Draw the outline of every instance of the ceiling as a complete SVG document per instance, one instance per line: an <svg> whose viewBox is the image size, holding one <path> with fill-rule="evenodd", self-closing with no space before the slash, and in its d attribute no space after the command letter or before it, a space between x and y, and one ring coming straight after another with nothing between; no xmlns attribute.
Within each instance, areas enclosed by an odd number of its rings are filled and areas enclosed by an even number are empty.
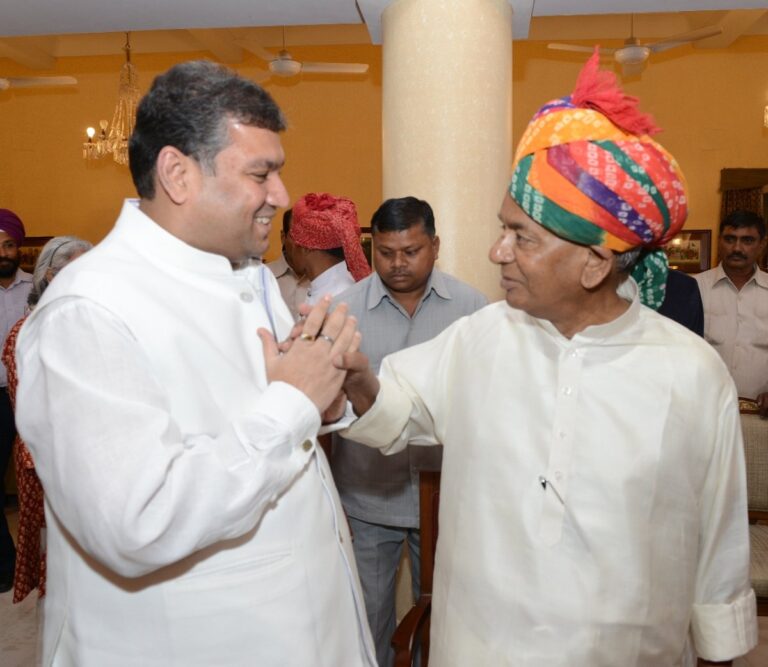
<svg viewBox="0 0 768 667"><path fill-rule="evenodd" d="M249 48L280 46L284 39L288 45L357 44L380 43L380 15L391 0L218 0L211 2L185 0L74 0L4 0L0 5L0 56L32 70L51 70L59 57L121 54L125 40L124 31L130 31L133 53L185 52L207 50L216 60L232 64L242 62ZM697 43L697 47L725 47L744 34L768 34L768 11L763 0L600 0L509 0L513 7L513 28L515 39L558 40L625 38L628 34L628 13L635 13L635 34L643 39L655 39L714 24L723 27L723 34Z"/></svg>

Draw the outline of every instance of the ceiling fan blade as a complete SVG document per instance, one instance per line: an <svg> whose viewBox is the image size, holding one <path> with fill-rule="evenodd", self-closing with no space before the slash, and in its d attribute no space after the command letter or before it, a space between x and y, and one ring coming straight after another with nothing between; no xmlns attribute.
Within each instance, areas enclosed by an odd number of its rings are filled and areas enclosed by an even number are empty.
<svg viewBox="0 0 768 667"><path fill-rule="evenodd" d="M369 64L351 63L312 62L302 62L302 72L307 73L326 73L349 74L361 74L367 72L369 68Z"/></svg>
<svg viewBox="0 0 768 667"><path fill-rule="evenodd" d="M266 62L270 62L278 57L277 54L272 52L257 44L256 44L249 40L237 40L236 43L243 48L244 48Z"/></svg>
<svg viewBox="0 0 768 667"><path fill-rule="evenodd" d="M56 77L9 77L3 80L8 83L8 87L15 88L48 87L55 86L75 85L78 83L76 78L69 76L60 76Z"/></svg>
<svg viewBox="0 0 768 667"><path fill-rule="evenodd" d="M548 43L546 48L553 50L586 53L593 53L595 47L560 43ZM617 49L609 48L599 47L600 55L612 55Z"/></svg>
<svg viewBox="0 0 768 667"><path fill-rule="evenodd" d="M622 77L628 77L639 76L644 70L648 61L643 61L638 63L627 63L622 65Z"/></svg>
<svg viewBox="0 0 768 667"><path fill-rule="evenodd" d="M724 30L719 26L711 26L671 36L659 41L651 43L645 45L654 53L661 52L688 43L712 37L721 34Z"/></svg>

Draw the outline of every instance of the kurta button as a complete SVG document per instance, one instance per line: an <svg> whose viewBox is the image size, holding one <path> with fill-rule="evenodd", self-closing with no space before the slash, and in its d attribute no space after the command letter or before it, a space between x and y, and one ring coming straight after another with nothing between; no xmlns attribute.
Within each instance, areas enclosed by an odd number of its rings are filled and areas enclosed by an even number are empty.
<svg viewBox="0 0 768 667"><path fill-rule="evenodd" d="M303 442L302 447L305 452L311 451L313 444L311 440L308 439Z"/></svg>
<svg viewBox="0 0 768 667"><path fill-rule="evenodd" d="M254 297L252 293L248 292L242 292L240 295L240 299L244 302L249 303L253 301Z"/></svg>
<svg viewBox="0 0 768 667"><path fill-rule="evenodd" d="M569 386L565 386L562 391L564 395L568 396L571 395L572 391L572 388Z"/></svg>

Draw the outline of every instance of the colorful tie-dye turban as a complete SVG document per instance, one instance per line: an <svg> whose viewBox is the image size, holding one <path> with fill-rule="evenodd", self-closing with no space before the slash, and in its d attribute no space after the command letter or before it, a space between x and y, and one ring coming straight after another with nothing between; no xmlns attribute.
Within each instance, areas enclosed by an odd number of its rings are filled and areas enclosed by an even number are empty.
<svg viewBox="0 0 768 667"><path fill-rule="evenodd" d="M549 102L537 112L525 131L516 151L510 194L527 215L560 237L578 244L604 246L618 253L637 247L647 248L632 273L640 288L640 301L656 309L663 303L668 265L662 247L682 228L687 216L687 200L685 179L675 159L648 135L659 131L650 117L637 111L638 100L621 92L613 72L599 71L597 49L580 73L573 95Z"/></svg>
<svg viewBox="0 0 768 667"><path fill-rule="evenodd" d="M357 282L372 273L360 243L361 232L357 218L355 203L345 197L335 197L327 193L308 193L294 203L290 236L297 245L308 249L328 250L339 247L343 248L347 268Z"/></svg>

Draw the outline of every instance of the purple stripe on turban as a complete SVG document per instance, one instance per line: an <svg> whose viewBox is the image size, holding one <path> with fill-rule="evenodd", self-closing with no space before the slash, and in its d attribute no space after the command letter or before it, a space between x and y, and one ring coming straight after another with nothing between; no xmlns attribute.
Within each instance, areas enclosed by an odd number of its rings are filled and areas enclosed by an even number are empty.
<svg viewBox="0 0 768 667"><path fill-rule="evenodd" d="M570 148L568 144L549 147L547 154L547 162L562 176L588 197L619 220L645 243L651 242L654 236L652 230L644 219L631 205L601 182L581 168L570 153Z"/></svg>
<svg viewBox="0 0 768 667"><path fill-rule="evenodd" d="M541 107L534 116L534 119L554 109L578 108L570 102L570 95L568 97L552 100Z"/></svg>

